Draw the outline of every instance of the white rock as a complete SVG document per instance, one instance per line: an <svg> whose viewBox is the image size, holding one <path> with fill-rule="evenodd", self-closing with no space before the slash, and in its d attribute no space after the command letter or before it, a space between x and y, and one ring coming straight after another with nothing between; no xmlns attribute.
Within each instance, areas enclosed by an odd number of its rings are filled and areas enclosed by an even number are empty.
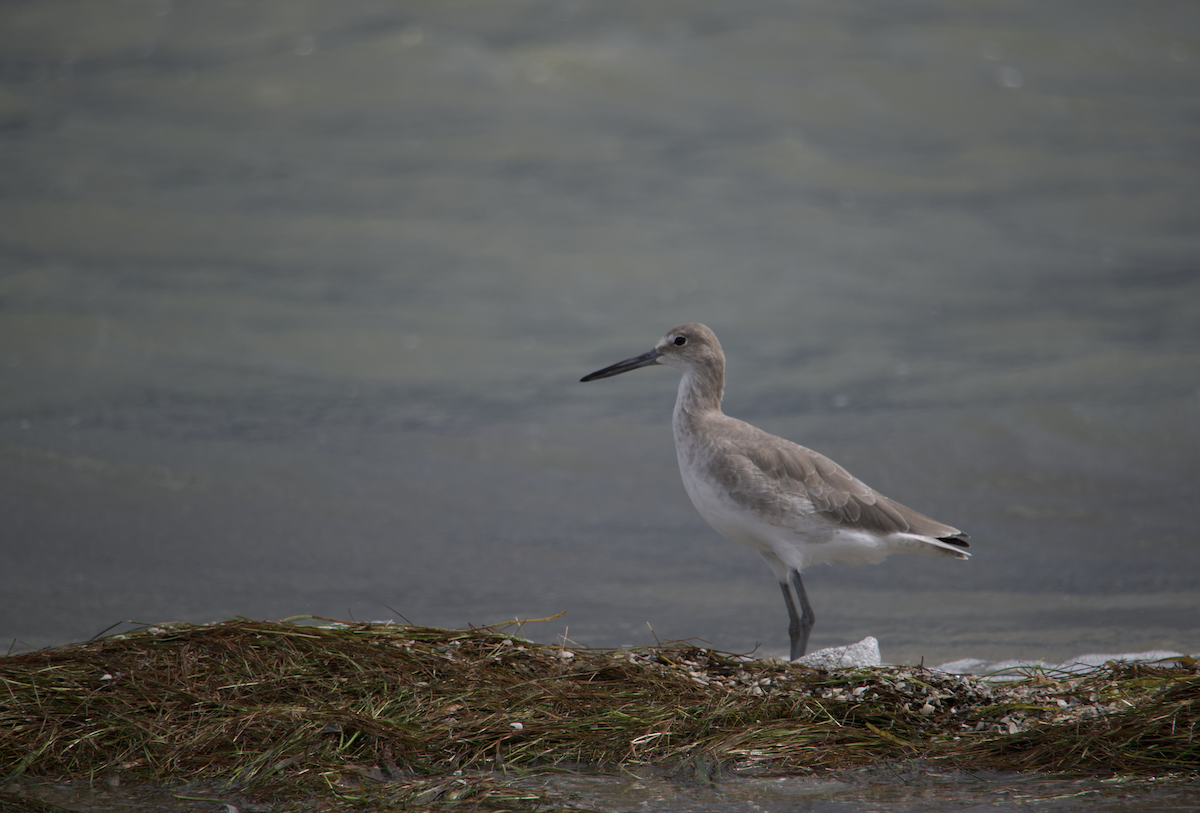
<svg viewBox="0 0 1200 813"><path fill-rule="evenodd" d="M1053 672L1079 673L1091 670L1112 661L1151 663L1162 661L1169 666L1171 659L1186 657L1183 653L1161 650L1151 650L1138 653L1108 654L1084 654L1056 664L1038 660L1009 660L992 662L971 658L967 658L942 664L934 669L946 673L981 675L991 680L1008 681L1019 679L1032 670L1045 670Z"/></svg>
<svg viewBox="0 0 1200 813"><path fill-rule="evenodd" d="M949 673L960 674L977 674L979 669L987 665L987 661L976 658L964 658L934 667L935 670Z"/></svg>
<svg viewBox="0 0 1200 813"><path fill-rule="evenodd" d="M1163 650L1151 650L1146 652L1136 653L1114 654L1085 654L1069 659L1062 664L1062 668L1073 671L1072 667L1083 667L1088 668L1100 666L1111 661L1151 663L1157 661L1185 657L1183 653ZM1173 665L1169 663L1164 665Z"/></svg>
<svg viewBox="0 0 1200 813"><path fill-rule="evenodd" d="M822 649L799 658L792 663L823 669L837 669L879 666L882 662L878 642L874 637L868 636L859 642L848 646Z"/></svg>

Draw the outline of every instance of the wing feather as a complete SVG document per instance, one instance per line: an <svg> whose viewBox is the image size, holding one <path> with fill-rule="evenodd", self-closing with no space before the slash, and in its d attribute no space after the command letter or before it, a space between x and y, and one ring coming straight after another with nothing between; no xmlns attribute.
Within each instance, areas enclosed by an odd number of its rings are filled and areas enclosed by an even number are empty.
<svg viewBox="0 0 1200 813"><path fill-rule="evenodd" d="M880 534L906 533L938 539L959 547L968 547L967 536L954 527L936 521L876 492L832 460L817 452L762 432L746 424L741 426L760 436L752 439L759 442L739 443L729 453L742 459L725 469L733 473L726 485L736 501L761 511L766 502L779 505L774 521L782 523L790 512L788 505L811 505L811 510L843 526ZM774 500L764 500L769 494Z"/></svg>

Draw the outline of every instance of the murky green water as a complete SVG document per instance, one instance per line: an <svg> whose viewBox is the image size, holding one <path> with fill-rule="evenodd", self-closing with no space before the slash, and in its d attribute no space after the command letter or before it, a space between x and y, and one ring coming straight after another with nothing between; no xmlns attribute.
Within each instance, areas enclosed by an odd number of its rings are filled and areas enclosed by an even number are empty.
<svg viewBox="0 0 1200 813"><path fill-rule="evenodd" d="M567 614L525 633L601 647L698 636L726 650L783 652L786 614L759 557L722 540L697 517L679 483L669 428L676 375L660 369L581 386L579 375L646 349L671 324L699 319L718 331L730 361L726 411L829 454L881 491L972 534L971 562L895 558L878 567L819 569L806 580L818 615L814 648L876 635L888 661L1066 657L1088 651L1200 650L1200 209L1199 12L1188 4L1054 3L537 3L157 2L6 4L0 21L0 639L34 647L88 638L115 622L323 615L459 626Z"/></svg>

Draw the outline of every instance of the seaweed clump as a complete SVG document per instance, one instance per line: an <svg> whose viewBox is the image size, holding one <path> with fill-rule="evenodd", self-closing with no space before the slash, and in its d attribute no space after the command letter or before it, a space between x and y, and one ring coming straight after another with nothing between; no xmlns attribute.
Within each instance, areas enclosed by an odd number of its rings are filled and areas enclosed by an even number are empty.
<svg viewBox="0 0 1200 813"><path fill-rule="evenodd" d="M652 765L708 780L722 772L791 773L857 767L888 759L940 761L952 767L1045 772L1076 776L1194 776L1200 766L1200 675L1191 659L1162 666L1112 664L1080 675L1033 670L1019 680L1001 683L912 667L892 667L826 672L679 643L634 650L569 649L525 641L501 627L461 630L379 624L319 623L236 621L214 624L151 627L90 642L0 658L0 790L0 801L34 811L41 802L18 792L32 777L187 786L192 797L221 801L236 793L272 809L351 809L367 805L531 807L548 801L525 779L533 772L583 766L592 771Z"/></svg>

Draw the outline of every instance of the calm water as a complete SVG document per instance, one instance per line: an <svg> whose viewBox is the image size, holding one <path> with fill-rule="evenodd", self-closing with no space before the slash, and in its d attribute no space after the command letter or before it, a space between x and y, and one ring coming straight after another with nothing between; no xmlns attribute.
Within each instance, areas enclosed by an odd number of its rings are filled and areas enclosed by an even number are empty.
<svg viewBox="0 0 1200 813"><path fill-rule="evenodd" d="M86 639L114 623L312 615L458 626L566 614L524 629L530 637L606 647L696 636L730 651L784 652L787 615L760 557L722 539L695 514L679 482L669 425L677 374L660 368L583 386L580 375L645 350L671 325L697 319L715 328L730 359L726 411L831 455L879 490L972 534L972 561L896 557L877 567L817 569L805 580L818 615L813 648L877 636L888 661L1065 657L1091 651L1200 650L1200 6L1185 3L689 2L147 2L7 4L0 13L0 640L35 647Z"/></svg>
<svg viewBox="0 0 1200 813"><path fill-rule="evenodd" d="M593 776L570 774L539 774L517 782L524 789L545 794L555 803L586 810L609 811L651 810L666 813L726 813L730 811L761 811L765 813L927 813L931 811L960 811L964 813L1023 813L1030 810L1049 813L1193 813L1200 795L1196 782L1180 784L1138 782L1133 785L1091 780L1062 780L993 773L974 774L889 766L880 768L803 777L723 778L712 784L649 775ZM91 788L78 785L28 785L32 796L76 810L107 811L118 809L125 813L211 811L216 801L244 805L243 797L215 788L154 789L123 786L114 790L97 783ZM514 781L509 777L497 776L502 781Z"/></svg>
<svg viewBox="0 0 1200 813"><path fill-rule="evenodd" d="M926 771L888 765L877 769L802 777L726 778L713 784L673 781L650 777L604 777L550 778L545 786L564 795L575 794L575 804L602 811L654 810L664 813L726 813L731 810L771 813L920 813L958 811L965 813L1015 813L1032 809L1044 813L1177 813L1195 811L1200 792L1196 783L1170 784L1137 783L1132 787L1100 781L1035 778L1011 774Z"/></svg>

